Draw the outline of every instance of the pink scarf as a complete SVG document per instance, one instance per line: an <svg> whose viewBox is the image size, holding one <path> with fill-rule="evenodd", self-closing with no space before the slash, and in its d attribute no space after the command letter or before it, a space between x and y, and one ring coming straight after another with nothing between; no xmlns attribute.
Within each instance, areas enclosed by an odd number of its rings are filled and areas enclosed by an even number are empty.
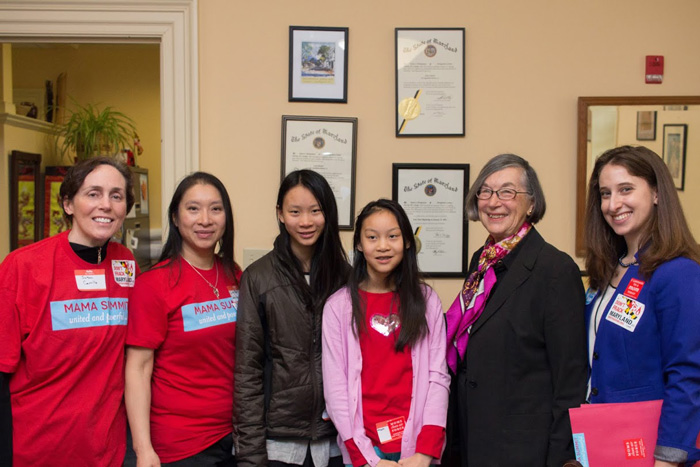
<svg viewBox="0 0 700 467"><path fill-rule="evenodd" d="M456 374L458 358L464 358L468 341L470 328L482 314L489 296L497 279L492 266L508 254L522 240L532 227L530 223L524 222L517 233L497 243L489 235L479 258L478 267L465 281L462 290L446 313L447 325L447 363L451 370Z"/></svg>

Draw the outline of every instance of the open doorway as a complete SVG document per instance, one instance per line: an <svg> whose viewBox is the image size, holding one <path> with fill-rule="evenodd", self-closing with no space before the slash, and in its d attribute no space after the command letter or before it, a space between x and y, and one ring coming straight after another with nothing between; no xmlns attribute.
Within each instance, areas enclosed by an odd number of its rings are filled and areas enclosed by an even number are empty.
<svg viewBox="0 0 700 467"><path fill-rule="evenodd" d="M12 76L14 103L18 114L26 113L39 121L59 123L59 114L65 118L80 107L92 106L101 111L110 108L129 117L136 128L131 148L135 167L135 188L139 190L137 198L139 202L129 215L123 234L124 244L132 250L141 268L147 268L157 251L150 252L151 242L157 247L160 242L161 221L160 68L160 52L158 43L135 44L45 43L18 43L12 45ZM54 145L47 145L46 151L42 151L42 168L68 165L72 163L72 154L61 155ZM50 220L54 218L44 213L43 217L45 224L42 237L61 232ZM50 192L43 204L47 210L52 206ZM36 136L43 139L44 134L37 131ZM43 169L47 175L51 170Z"/></svg>
<svg viewBox="0 0 700 467"><path fill-rule="evenodd" d="M163 218L165 210L161 204L169 200L179 179L198 168L198 105L196 0L158 1L137 1L102 2L80 1L63 2L59 1L5 1L0 4L0 42L65 43L139 43L150 42L159 44L160 88L160 142L161 216L160 225L164 225ZM8 154L1 154L4 161Z"/></svg>

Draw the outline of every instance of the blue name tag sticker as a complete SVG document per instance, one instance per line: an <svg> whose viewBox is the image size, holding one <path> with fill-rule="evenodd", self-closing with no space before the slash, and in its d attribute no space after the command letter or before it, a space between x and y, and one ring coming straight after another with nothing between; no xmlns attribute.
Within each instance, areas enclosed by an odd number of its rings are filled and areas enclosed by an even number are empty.
<svg viewBox="0 0 700 467"><path fill-rule="evenodd" d="M186 305L181 308L184 328L184 332L194 331L224 324L234 323L237 319L237 301L232 298L226 298L224 299Z"/></svg>
<svg viewBox="0 0 700 467"><path fill-rule="evenodd" d="M103 326L125 326L128 322L128 298L114 298L102 297L104 298L83 299L51 302L50 306L52 321L52 329L56 331Z"/></svg>
<svg viewBox="0 0 700 467"><path fill-rule="evenodd" d="M587 451L585 437L584 433L573 433L573 441L575 452L577 462L578 461L585 467L590 467L587 455Z"/></svg>

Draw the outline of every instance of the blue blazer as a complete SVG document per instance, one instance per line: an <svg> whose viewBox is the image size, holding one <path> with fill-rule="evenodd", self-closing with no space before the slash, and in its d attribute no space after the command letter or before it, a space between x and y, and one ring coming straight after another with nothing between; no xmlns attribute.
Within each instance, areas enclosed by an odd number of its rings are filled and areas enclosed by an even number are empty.
<svg viewBox="0 0 700 467"><path fill-rule="evenodd" d="M638 266L630 266L606 307L598 310L594 310L599 293L590 291L587 295L586 322L589 327L595 324L592 317L597 312L602 316L595 340L591 372L591 403L630 402L663 399L658 435L656 454L677 459L682 462L684 456L688 462L700 460L700 450L696 445L700 430L700 265L686 258L676 258L660 265L649 279L640 277Z"/></svg>

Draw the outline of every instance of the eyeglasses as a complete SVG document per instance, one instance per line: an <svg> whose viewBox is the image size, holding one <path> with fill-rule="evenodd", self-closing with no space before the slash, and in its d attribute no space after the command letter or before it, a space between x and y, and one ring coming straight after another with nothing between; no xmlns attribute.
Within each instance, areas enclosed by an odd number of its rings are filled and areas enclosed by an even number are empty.
<svg viewBox="0 0 700 467"><path fill-rule="evenodd" d="M514 189L509 188L505 188L498 190L492 190L488 188L482 188L477 191L476 196L478 199L485 200L489 200L495 192L499 200L511 200L515 198L517 194L526 194L531 195L531 193L524 191L518 191Z"/></svg>

